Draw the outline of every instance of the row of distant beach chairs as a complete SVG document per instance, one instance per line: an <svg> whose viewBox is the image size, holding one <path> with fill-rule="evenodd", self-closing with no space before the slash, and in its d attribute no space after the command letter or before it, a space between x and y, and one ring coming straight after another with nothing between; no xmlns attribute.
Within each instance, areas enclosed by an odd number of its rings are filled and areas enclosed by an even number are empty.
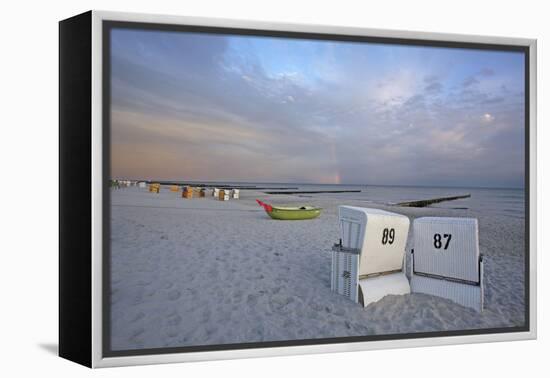
<svg viewBox="0 0 550 378"><path fill-rule="evenodd" d="M188 186L170 185L169 190L173 192L182 192L182 198L192 199L193 198L203 198L211 195L213 197L222 201L227 201L230 199L240 199L240 190L238 189L203 188ZM161 187L161 183L150 183L126 180L111 180L110 186L116 189L135 186L143 189L148 188L149 192L156 193L160 193Z"/></svg>
<svg viewBox="0 0 550 378"><path fill-rule="evenodd" d="M410 252L409 280L405 272L406 264L405 251L409 230L410 222L407 216L377 209L346 206L339 206L340 241L332 247L332 269L331 289L364 306L377 301L388 295L403 295L411 293L422 293L445 298L479 312L483 311L483 257L479 251L478 222L473 218L426 217L414 219L412 229L414 246Z"/></svg>
<svg viewBox="0 0 550 378"><path fill-rule="evenodd" d="M230 199L240 199L240 189L223 189L215 188L211 189L188 186L181 187L177 185L169 185L169 190L173 192L182 192L182 198L190 199L195 198L203 198L209 195L209 194L216 199L223 201L227 201ZM149 184L149 192L156 193L160 193L161 185L158 183ZM144 185L139 187L145 187Z"/></svg>
<svg viewBox="0 0 550 378"><path fill-rule="evenodd" d="M110 180L110 187L116 189L127 187L135 186L139 184L138 183L137 181L123 180Z"/></svg>

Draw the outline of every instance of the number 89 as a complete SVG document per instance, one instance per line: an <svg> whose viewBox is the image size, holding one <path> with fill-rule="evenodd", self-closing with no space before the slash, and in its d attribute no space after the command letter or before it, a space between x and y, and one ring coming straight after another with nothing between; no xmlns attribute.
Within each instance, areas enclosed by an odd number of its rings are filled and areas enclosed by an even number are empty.
<svg viewBox="0 0 550 378"><path fill-rule="evenodd" d="M382 244L385 245L389 243L390 245L393 244L395 236L395 232L394 228L388 229L389 228L384 228L382 238Z"/></svg>

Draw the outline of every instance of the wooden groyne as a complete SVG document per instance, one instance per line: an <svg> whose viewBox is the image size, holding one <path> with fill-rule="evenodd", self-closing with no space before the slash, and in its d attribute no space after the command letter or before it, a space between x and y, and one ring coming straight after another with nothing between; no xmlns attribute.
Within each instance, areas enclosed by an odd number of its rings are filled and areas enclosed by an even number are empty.
<svg viewBox="0 0 550 378"><path fill-rule="evenodd" d="M235 185L219 183L198 183L188 182L166 181L144 181L150 183L154 182L158 183L162 185L168 185L189 186L201 188L213 188L215 187L221 189L229 189L252 190L279 190L288 189L295 190L299 187L262 187L251 185Z"/></svg>
<svg viewBox="0 0 550 378"><path fill-rule="evenodd" d="M284 190L286 191L264 191L264 193L269 194L309 194L328 193L357 193L362 191L360 190L331 190L309 191L288 191Z"/></svg>
<svg viewBox="0 0 550 378"><path fill-rule="evenodd" d="M406 207L426 207L432 204L438 203L446 201L450 201L455 200L469 198L471 197L471 194L468 194L464 195L447 197L443 197L431 199L412 201L403 202L395 204L395 206Z"/></svg>

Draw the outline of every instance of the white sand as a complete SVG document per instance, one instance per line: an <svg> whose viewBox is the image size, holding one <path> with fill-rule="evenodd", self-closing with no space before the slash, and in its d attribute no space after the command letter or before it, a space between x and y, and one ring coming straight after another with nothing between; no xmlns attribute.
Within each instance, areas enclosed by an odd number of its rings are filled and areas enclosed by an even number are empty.
<svg viewBox="0 0 550 378"><path fill-rule="evenodd" d="M112 317L112 346L114 350L334 337L517 326L524 324L523 230L525 220L495 215L487 216L470 210L424 209L387 207L386 209L413 217L429 215L440 216L470 216L479 218L480 248L485 257L485 311L481 314L447 300L422 294L387 297L364 308L330 291L331 247L338 239L337 206L345 204L368 207L364 202L276 195L268 196L259 192L241 190L241 200L217 201L211 197L189 200L164 188L159 195L133 187L112 191L112 286L111 295ZM275 204L306 203L325 208L320 218L307 221L272 221L255 202L256 197Z"/></svg>

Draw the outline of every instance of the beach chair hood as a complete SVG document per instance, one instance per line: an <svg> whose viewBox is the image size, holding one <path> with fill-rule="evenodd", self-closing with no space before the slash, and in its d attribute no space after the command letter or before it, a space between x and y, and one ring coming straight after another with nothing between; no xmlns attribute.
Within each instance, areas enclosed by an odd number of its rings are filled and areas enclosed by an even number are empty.
<svg viewBox="0 0 550 378"><path fill-rule="evenodd" d="M411 291L437 296L451 300L461 305L472 308L478 311L483 311L484 305L484 291L483 276L484 262L479 250L478 219L466 218L424 217L415 219L413 226L414 248L411 254Z"/></svg>
<svg viewBox="0 0 550 378"><path fill-rule="evenodd" d="M363 276L378 273L401 270L402 266L410 221L406 216L377 209L370 209L348 206L339 206L340 231L343 246L349 248L357 248L361 250L359 266L359 276Z"/></svg>
<svg viewBox="0 0 550 378"><path fill-rule="evenodd" d="M479 282L479 263L480 254L478 244L478 226L477 219L467 218L423 217L415 219L413 226L415 257L415 272L436 275L471 282Z"/></svg>

